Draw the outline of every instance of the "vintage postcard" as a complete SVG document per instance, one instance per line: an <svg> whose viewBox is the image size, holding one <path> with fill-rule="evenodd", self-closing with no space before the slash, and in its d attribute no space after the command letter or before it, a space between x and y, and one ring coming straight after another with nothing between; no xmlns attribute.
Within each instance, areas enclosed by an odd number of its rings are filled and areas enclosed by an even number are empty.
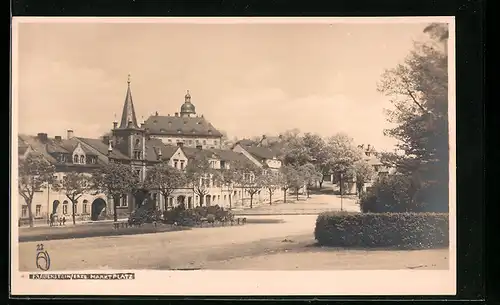
<svg viewBox="0 0 500 305"><path fill-rule="evenodd" d="M455 99L455 30L453 17L391 18L13 18L12 48L11 239L11 294L18 295L450 295L456 294Z"/></svg>

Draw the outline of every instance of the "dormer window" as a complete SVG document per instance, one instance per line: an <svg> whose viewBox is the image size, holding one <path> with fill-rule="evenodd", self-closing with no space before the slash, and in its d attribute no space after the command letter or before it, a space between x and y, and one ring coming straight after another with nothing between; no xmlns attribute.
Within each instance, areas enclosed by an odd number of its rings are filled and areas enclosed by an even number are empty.
<svg viewBox="0 0 500 305"><path fill-rule="evenodd" d="M181 133L181 129L177 129L177 133L180 134Z"/></svg>
<svg viewBox="0 0 500 305"><path fill-rule="evenodd" d="M77 164L79 161L79 156L78 155L74 155L73 158L73 163Z"/></svg>
<svg viewBox="0 0 500 305"><path fill-rule="evenodd" d="M160 132L165 133L167 131L164 129L160 129Z"/></svg>
<svg viewBox="0 0 500 305"><path fill-rule="evenodd" d="M85 164L86 162L85 161L85 157L86 156L82 155L80 157L80 162L81 164Z"/></svg>

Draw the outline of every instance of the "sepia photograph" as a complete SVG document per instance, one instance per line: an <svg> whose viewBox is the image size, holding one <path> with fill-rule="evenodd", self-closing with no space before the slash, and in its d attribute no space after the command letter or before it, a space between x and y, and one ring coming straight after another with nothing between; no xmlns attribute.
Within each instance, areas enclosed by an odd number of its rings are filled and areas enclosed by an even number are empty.
<svg viewBox="0 0 500 305"><path fill-rule="evenodd" d="M152 294L160 295L230 294L314 294L455 294L456 279L454 19L450 17L392 18L13 18L12 55L11 265L12 293L22 294Z"/></svg>

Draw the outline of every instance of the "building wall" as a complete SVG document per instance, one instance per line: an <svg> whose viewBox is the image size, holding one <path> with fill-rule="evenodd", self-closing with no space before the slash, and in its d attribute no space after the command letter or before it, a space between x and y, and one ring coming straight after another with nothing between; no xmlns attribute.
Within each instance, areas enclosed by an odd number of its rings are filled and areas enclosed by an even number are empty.
<svg viewBox="0 0 500 305"><path fill-rule="evenodd" d="M179 142L183 142L184 146L191 147L195 147L199 145L206 149L213 148L220 149L222 146L222 142L220 137L194 137L183 135L151 135L151 138L157 138L161 140L164 144L171 145L175 145Z"/></svg>

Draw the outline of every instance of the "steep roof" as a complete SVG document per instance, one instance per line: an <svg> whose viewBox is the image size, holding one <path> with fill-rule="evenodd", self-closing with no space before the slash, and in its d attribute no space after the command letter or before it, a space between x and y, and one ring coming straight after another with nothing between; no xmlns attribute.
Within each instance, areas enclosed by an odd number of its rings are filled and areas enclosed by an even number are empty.
<svg viewBox="0 0 500 305"><path fill-rule="evenodd" d="M121 120L119 127L120 129L124 129L129 127L127 123L132 122L132 127L135 128L139 128L137 121L133 102L130 85L130 74L127 82L128 84L125 101L124 103Z"/></svg>
<svg viewBox="0 0 500 305"><path fill-rule="evenodd" d="M103 142L103 140L99 139L86 138L78 137L77 139L92 147L94 149L101 155L103 155L107 157L109 145ZM113 148L112 152L110 153L109 157L116 159L128 160L130 158L129 157L123 154L117 149Z"/></svg>
<svg viewBox="0 0 500 305"><path fill-rule="evenodd" d="M178 149L178 147L177 146L169 145L164 144L160 139L156 139L152 138L153 139L148 139L146 142L146 160L150 161L154 161L158 160L158 155L160 148L161 150L162 160L167 160L171 158Z"/></svg>
<svg viewBox="0 0 500 305"><path fill-rule="evenodd" d="M255 157L259 159L273 159L277 154L271 149L266 147L250 146L243 146L244 149L249 153Z"/></svg>
<svg viewBox="0 0 500 305"><path fill-rule="evenodd" d="M145 122L144 128L151 134L177 135L198 136L221 137L222 135L214 126L203 117L191 117L169 116L160 116L155 115L149 117Z"/></svg>

